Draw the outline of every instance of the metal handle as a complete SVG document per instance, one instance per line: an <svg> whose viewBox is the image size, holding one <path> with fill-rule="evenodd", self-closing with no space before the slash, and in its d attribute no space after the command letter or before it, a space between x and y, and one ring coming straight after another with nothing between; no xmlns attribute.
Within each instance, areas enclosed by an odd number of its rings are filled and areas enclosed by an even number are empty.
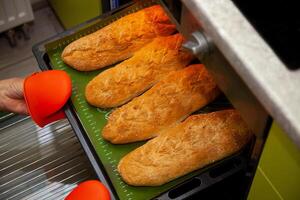
<svg viewBox="0 0 300 200"><path fill-rule="evenodd" d="M187 42L185 42L182 46L200 59L203 59L210 51L210 46L208 41L206 37L203 32L199 31L194 31L190 36L190 37Z"/></svg>

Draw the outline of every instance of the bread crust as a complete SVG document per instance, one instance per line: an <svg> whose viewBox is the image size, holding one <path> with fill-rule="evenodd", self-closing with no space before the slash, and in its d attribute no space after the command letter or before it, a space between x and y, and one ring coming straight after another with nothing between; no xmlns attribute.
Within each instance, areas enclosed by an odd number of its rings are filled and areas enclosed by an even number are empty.
<svg viewBox="0 0 300 200"><path fill-rule="evenodd" d="M116 21L93 33L83 37L69 44L64 50L61 56L64 62L70 66L80 71L89 71L99 69L104 67L126 59L132 56L134 52L153 40L156 36L168 36L176 31L175 26L170 21L161 6L155 5L123 17Z"/></svg>
<svg viewBox="0 0 300 200"><path fill-rule="evenodd" d="M140 50L132 57L113 67L104 71L90 81L86 87L85 94L87 101L92 105L103 108L114 107L122 105L150 88L162 78L172 71L184 68L192 59L192 55L185 51L181 51L181 45L185 39L179 34L175 34L175 35L157 38Z"/></svg>
<svg viewBox="0 0 300 200"><path fill-rule="evenodd" d="M134 99L127 104L113 111L109 117L108 122L102 131L102 137L113 143L118 144L126 143L144 140L157 136L165 129L173 126L183 120L189 115L210 102L215 99L220 92L215 82L203 65L199 64L195 64L178 71L172 72L144 94Z"/></svg>
<svg viewBox="0 0 300 200"><path fill-rule="evenodd" d="M157 186L161 185L195 170L199 169L209 164L226 157L240 150L250 139L252 135L236 110L225 110L206 114L192 115L183 122L174 127L167 130L162 134L146 143L146 144L136 149L121 159L118 166L118 171L125 182L131 185L138 186Z"/></svg>

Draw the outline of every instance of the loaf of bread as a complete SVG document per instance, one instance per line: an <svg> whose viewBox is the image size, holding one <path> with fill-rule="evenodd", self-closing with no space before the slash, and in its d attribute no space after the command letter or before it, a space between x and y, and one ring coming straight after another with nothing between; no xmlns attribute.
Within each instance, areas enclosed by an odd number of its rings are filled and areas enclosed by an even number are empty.
<svg viewBox="0 0 300 200"><path fill-rule="evenodd" d="M184 39L180 34L175 34L175 35L157 38L134 54L134 56L111 68L104 71L90 81L86 87L85 93L87 101L92 105L104 108L111 107L115 107L123 104L142 93L151 87L163 77L172 71L184 68L191 60L192 56L187 52L181 50L181 45Z"/></svg>
<svg viewBox="0 0 300 200"><path fill-rule="evenodd" d="M89 71L99 69L131 57L133 53L158 36L166 36L176 32L175 25L172 24L162 8L158 5L155 5L123 17L103 28L91 34L74 41L65 48L61 56L64 62L74 68L80 71Z"/></svg>
<svg viewBox="0 0 300 200"><path fill-rule="evenodd" d="M157 137L151 140L144 145L136 149L121 159L118 166L118 171L125 182L131 185L138 186L157 186L161 185L195 170L199 169L209 164L226 157L240 150L251 139L251 133L236 110L225 110L206 114L192 115L183 122L167 130Z"/></svg>
<svg viewBox="0 0 300 200"><path fill-rule="evenodd" d="M220 92L216 84L213 79L207 71L204 66L200 64L196 64L180 70L171 73L144 94L134 99L127 104L113 111L109 117L108 122L102 131L103 138L117 144L126 143L144 140L157 136L165 129L179 123L192 113L215 99Z"/></svg>

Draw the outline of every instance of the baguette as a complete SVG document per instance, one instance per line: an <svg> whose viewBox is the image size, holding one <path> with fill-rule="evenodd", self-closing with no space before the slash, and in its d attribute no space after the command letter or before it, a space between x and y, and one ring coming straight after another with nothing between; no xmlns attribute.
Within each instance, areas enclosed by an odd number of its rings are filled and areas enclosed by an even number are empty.
<svg viewBox="0 0 300 200"><path fill-rule="evenodd" d="M151 140L144 145L136 149L121 159L118 166L118 171L125 182L134 186L159 186L188 173L201 168L209 164L226 157L240 150L243 146L247 144L251 137L251 133L236 110L225 110L212 113L195 115L189 117L182 123L174 127L167 130L159 136Z"/></svg>
<svg viewBox="0 0 300 200"><path fill-rule="evenodd" d="M64 50L61 56L64 62L74 68L80 71L89 71L99 69L104 67L126 59L132 56L133 53L158 36L168 36L176 31L175 26L170 21L168 17L164 12L164 11L158 4L144 9L132 14L127 15L97 31L81 38L68 45Z"/></svg>
<svg viewBox="0 0 300 200"><path fill-rule="evenodd" d="M198 65L193 65L178 71L171 73L147 92L131 101L127 104L113 111L109 117L108 122L102 131L103 138L115 144L127 143L149 139L159 135L161 131L178 123L192 113L215 99L220 92L216 84L203 65L197 64Z"/></svg>
<svg viewBox="0 0 300 200"><path fill-rule="evenodd" d="M170 36L157 38L140 50L131 58L101 73L88 83L85 93L87 101L92 105L103 108L114 107L121 105L129 101L151 87L163 77L172 71L184 68L192 59L192 55L185 51L181 51L180 48L184 38L179 34Z"/></svg>

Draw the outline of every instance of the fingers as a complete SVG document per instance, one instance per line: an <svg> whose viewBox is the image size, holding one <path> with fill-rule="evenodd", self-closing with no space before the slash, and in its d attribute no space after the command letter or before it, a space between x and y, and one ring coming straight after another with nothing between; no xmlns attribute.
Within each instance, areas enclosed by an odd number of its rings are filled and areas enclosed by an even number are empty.
<svg viewBox="0 0 300 200"><path fill-rule="evenodd" d="M23 88L24 78L9 78L11 79L1 80L0 81L0 90L2 97L3 95L13 99L23 99Z"/></svg>
<svg viewBox="0 0 300 200"><path fill-rule="evenodd" d="M13 78L8 80L10 80L10 82L9 87L7 91L8 96L12 98L20 99L24 99L23 86L24 82L24 78Z"/></svg>
<svg viewBox="0 0 300 200"><path fill-rule="evenodd" d="M23 87L24 79L22 78L13 78L9 79L0 81L0 110L12 112L20 114L28 114L28 112L24 98L23 91Z"/></svg>
<svg viewBox="0 0 300 200"><path fill-rule="evenodd" d="M13 99L15 100L9 99L8 99L5 104L3 109L7 111L15 113L24 115L28 115L29 114L25 101L23 100Z"/></svg>
<svg viewBox="0 0 300 200"><path fill-rule="evenodd" d="M15 111L13 112L24 115L29 115L29 114L25 101L21 100L17 103L17 104L15 108Z"/></svg>

